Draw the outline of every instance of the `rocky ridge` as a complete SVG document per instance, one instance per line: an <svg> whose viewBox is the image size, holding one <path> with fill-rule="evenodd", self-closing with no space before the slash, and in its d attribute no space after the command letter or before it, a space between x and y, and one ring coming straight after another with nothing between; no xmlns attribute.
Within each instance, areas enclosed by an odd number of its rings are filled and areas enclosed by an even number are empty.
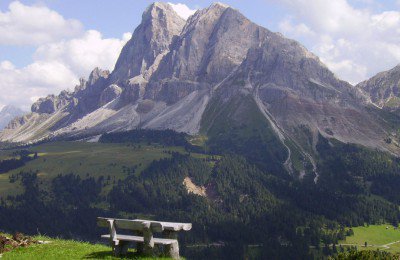
<svg viewBox="0 0 400 260"><path fill-rule="evenodd" d="M370 98L371 102L380 108L384 108L393 111L397 110L400 106L400 65L399 65L390 70L379 73L370 79L369 79L358 84L357 87L366 93Z"/></svg>

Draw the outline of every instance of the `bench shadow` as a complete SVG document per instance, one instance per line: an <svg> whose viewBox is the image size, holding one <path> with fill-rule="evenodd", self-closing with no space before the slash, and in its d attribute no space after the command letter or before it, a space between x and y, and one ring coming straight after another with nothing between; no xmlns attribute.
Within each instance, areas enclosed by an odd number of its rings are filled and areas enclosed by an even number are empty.
<svg viewBox="0 0 400 260"><path fill-rule="evenodd" d="M126 255L118 257L115 257L112 252L108 251L100 251L96 252L93 252L85 256L83 259L110 259L111 257L125 259L130 258L135 259L139 256L136 253L132 252L128 252Z"/></svg>

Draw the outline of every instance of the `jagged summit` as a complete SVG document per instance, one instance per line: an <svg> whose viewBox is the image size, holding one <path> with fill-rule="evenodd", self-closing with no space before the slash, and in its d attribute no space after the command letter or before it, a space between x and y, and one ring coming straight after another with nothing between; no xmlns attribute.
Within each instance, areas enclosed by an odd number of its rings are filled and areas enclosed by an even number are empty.
<svg viewBox="0 0 400 260"><path fill-rule="evenodd" d="M124 47L119 58L118 59L111 79L116 83L125 84L127 80L144 73L154 64L155 60L167 52L171 43L173 37L180 34L185 22L173 9L169 4L156 2L149 6L143 14L141 23L135 30L132 37ZM150 70L148 74L146 77L147 79L151 74Z"/></svg>

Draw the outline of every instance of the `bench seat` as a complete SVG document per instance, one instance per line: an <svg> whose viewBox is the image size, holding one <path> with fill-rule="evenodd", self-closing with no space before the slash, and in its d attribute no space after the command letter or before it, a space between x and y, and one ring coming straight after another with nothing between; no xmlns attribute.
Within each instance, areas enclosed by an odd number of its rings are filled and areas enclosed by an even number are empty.
<svg viewBox="0 0 400 260"><path fill-rule="evenodd" d="M135 242L139 242L143 243L144 242L144 238L140 236L122 235L117 234L116 236L116 240L123 241ZM177 240L173 239L155 238L153 238L155 244L170 245L178 242ZM109 234L107 235L102 235L101 238L108 239L110 239L110 235Z"/></svg>

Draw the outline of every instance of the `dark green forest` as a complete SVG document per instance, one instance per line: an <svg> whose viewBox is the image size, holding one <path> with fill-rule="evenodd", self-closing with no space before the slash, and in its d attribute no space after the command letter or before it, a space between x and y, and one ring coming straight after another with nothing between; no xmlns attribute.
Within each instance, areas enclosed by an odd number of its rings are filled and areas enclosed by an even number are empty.
<svg viewBox="0 0 400 260"><path fill-rule="evenodd" d="M269 146L269 141L254 147L256 153L246 156L243 146L232 144L223 150L208 149L203 159L192 156L193 151L205 151L189 143L186 135L171 131L135 130L129 132L104 135L99 141L104 142L139 143L156 143L167 146L181 146L186 149L184 153L173 152L171 157L153 161L140 175L134 172L125 179L116 181L107 176L82 178L71 172L53 178L50 187L44 188L36 172L22 172L10 178L10 182L21 182L24 188L24 194L3 198L0 202L0 226L9 232L20 231L30 234L43 234L98 242L100 233L107 232L96 227L95 217L147 218L168 221L192 222L194 229L181 235L182 254L191 259L242 259L250 254L248 244L257 249L256 259L302 259L319 258L341 252L336 246L332 248L326 245L336 245L349 234L346 228L359 225L390 222L397 227L400 217L399 205L400 196L397 188L400 184L400 160L389 154L319 137L317 148L319 173L318 182L314 183L315 175L310 173L301 180L270 170L276 166L275 161L271 167L262 167L269 162L259 157L262 149ZM207 187L207 198L189 193L183 184L184 177L190 177L195 185ZM107 193L102 192L102 188L113 182L112 189ZM205 245L217 242L215 247L190 247L189 245ZM257 136L254 142L264 142Z"/></svg>

